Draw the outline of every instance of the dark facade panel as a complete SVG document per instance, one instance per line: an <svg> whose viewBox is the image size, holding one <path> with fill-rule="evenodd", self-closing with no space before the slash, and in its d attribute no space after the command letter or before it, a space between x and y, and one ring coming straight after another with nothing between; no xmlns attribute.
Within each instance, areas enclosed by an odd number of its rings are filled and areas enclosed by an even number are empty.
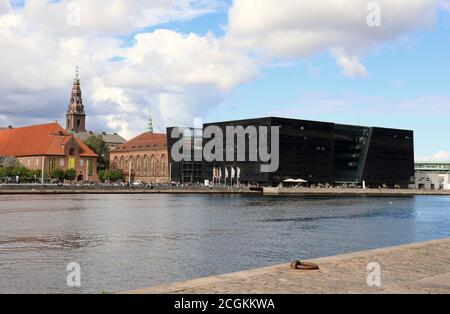
<svg viewBox="0 0 450 314"><path fill-rule="evenodd" d="M335 148L335 163L336 175L335 182L346 183L362 183L362 177L368 149L370 143L371 129L367 127L360 126L344 125L337 124L334 126Z"/></svg>
<svg viewBox="0 0 450 314"><path fill-rule="evenodd" d="M269 184L276 184L288 178L303 179L313 183L325 182L332 183L334 180L334 134L333 128L334 124L330 123L280 118L263 118L259 119L242 120L205 124L204 129L211 125L218 126L226 135L226 126L241 126L245 128L249 126L255 126L259 132L260 126L266 126L270 129L271 126L279 126L279 171L268 173L261 172L261 165L263 164L259 159L255 162L213 162L209 163L205 162L203 175L205 179L211 179L212 173L214 167L239 167L241 171L241 182ZM271 152L271 135L269 131L267 142ZM246 141L246 150L249 151L248 141ZM225 149L226 143L223 144Z"/></svg>
<svg viewBox="0 0 450 314"><path fill-rule="evenodd" d="M291 119L277 118L272 118L272 125L276 126L280 126L280 166L277 172L268 174L272 183L277 183L289 178L306 180L312 183L333 183L335 175L334 156L334 124L330 123Z"/></svg>
<svg viewBox="0 0 450 314"><path fill-rule="evenodd" d="M376 185L380 186L384 184L391 186L396 185L406 188L413 181L414 175L414 146L413 142L414 136L413 131L381 128L372 128L372 132L369 149L367 155L362 179L369 185Z"/></svg>
<svg viewBox="0 0 450 314"><path fill-rule="evenodd" d="M245 161L237 161L237 147L235 147L234 156L234 161L227 161L203 162L203 179L212 181L213 173L213 168L221 169L223 177L225 176L225 166L230 173L232 167L235 169L240 168L240 183L269 183L269 175L260 171L262 163L258 156L257 161L249 161L250 150L248 137L247 135L245 144L246 156ZM225 139L227 126L241 126L245 129L250 126L256 127L257 129L261 126L268 126L270 129L271 122L271 118L262 118L260 119L251 119L222 122L210 123L204 125L204 130L210 126L216 126L220 128L224 136L223 151L226 152L226 143ZM210 140L208 139L204 139L203 146ZM270 143L271 136L269 132L268 137L268 143ZM237 137L235 137L235 145L237 142Z"/></svg>

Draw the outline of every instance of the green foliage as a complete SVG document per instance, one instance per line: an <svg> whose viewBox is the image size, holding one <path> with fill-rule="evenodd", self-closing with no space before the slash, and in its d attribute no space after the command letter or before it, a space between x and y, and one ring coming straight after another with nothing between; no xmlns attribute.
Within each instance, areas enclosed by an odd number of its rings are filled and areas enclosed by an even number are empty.
<svg viewBox="0 0 450 314"><path fill-rule="evenodd" d="M69 169L65 172L64 179L65 179L69 181L74 181L76 178L76 171L73 169Z"/></svg>
<svg viewBox="0 0 450 314"><path fill-rule="evenodd" d="M122 180L123 176L121 171L116 169L112 169L108 171L108 180L112 182L116 182L120 180Z"/></svg>
<svg viewBox="0 0 450 314"><path fill-rule="evenodd" d="M103 170L99 171L98 175L101 182L109 181L110 182L116 182L122 179L122 172L119 170L113 169L109 169L111 170Z"/></svg>
<svg viewBox="0 0 450 314"><path fill-rule="evenodd" d="M61 181L63 181L65 177L65 173L64 170L60 169L55 169L50 172L50 177L53 179L57 179Z"/></svg>
<svg viewBox="0 0 450 314"><path fill-rule="evenodd" d="M41 171L39 170L31 170L26 168L22 166L12 166L8 167L0 167L0 182L5 182L8 177L15 181L17 176L19 176L20 182L25 183L30 183L39 181L41 178ZM45 179L49 179L46 176Z"/></svg>
<svg viewBox="0 0 450 314"><path fill-rule="evenodd" d="M93 135L88 138L84 143L98 155L97 169L100 170L105 170L109 168L109 150L101 135Z"/></svg>

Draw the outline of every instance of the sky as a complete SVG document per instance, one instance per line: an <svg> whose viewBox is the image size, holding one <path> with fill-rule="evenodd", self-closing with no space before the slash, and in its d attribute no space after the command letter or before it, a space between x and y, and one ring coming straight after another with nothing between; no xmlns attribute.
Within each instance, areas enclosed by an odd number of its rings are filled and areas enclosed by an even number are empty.
<svg viewBox="0 0 450 314"><path fill-rule="evenodd" d="M75 68L79 65L88 130L116 132L129 139L145 131L150 111L157 131L164 132L167 126L192 126L196 118L209 122L269 116L275 116L361 125L410 129L415 131L415 153L418 160L450 160L450 79L450 2L446 0L334 0L150 0L53 0L0 0L0 126L19 126L65 120Z"/></svg>

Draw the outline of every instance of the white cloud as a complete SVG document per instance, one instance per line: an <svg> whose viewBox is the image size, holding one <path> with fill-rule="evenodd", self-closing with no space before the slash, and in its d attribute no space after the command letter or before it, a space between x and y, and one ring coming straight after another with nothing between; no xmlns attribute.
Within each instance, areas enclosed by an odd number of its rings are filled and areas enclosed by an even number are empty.
<svg viewBox="0 0 450 314"><path fill-rule="evenodd" d="M109 82L117 86L130 87L162 88L166 91L172 89L179 90L181 86L190 85L211 85L221 90L226 91L256 75L257 69L253 60L225 46L222 41L211 34L204 36L199 36L195 34L184 35L168 30L157 30L152 33L138 34L135 38L136 44L124 51L123 56L126 58L117 71L111 73Z"/></svg>
<svg viewBox="0 0 450 314"><path fill-rule="evenodd" d="M10 7L9 0L0 0L0 15L3 14L7 13L9 12L11 8Z"/></svg>
<svg viewBox="0 0 450 314"><path fill-rule="evenodd" d="M446 151L441 151L443 150L436 152L434 155L430 156L422 156L416 157L416 161L437 161L435 162L444 161L449 161L450 159L450 153Z"/></svg>
<svg viewBox="0 0 450 314"><path fill-rule="evenodd" d="M352 77L366 75L367 71L359 59L363 54L379 44L433 24L435 13L434 8L438 0L400 0L394 1L380 0L383 10L383 25L379 28L367 28L365 1L353 0L319 1L258 0L258 4L248 0L235 0L229 12L229 24L222 39L210 33L204 36L159 29L144 33L143 28L167 22L188 20L223 8L227 1L161 0L77 0L81 4L80 27L71 27L67 22L68 15L74 13L67 9L68 0L53 2L42 0L27 1L23 8L11 9L7 0L0 0L0 75L2 79L0 86L0 124L27 124L63 118L67 104L75 65L80 65L85 105L89 115L88 128L96 130L106 129L119 131L128 137L145 130L149 107L152 107L156 126L159 130L174 124L191 125L193 117L202 117L209 110L220 103L231 89L258 76L260 66L280 66L295 64L297 60L318 52L330 52L346 75ZM117 35L136 34L133 42L125 45ZM118 63L109 60L116 56L123 57ZM440 106L447 105L446 99L440 99ZM423 106L420 101L412 106ZM343 106L347 106L345 102L338 102Z"/></svg>
<svg viewBox="0 0 450 314"><path fill-rule="evenodd" d="M95 34L104 27L83 24L90 29L78 34L67 28L55 26L61 17L65 16L61 9L65 1L51 4L46 1L36 0L27 3L24 8L0 16L0 74L4 80L0 90L3 96L0 105L2 124L24 124L40 122L46 116L52 120L62 118L67 106L75 66L80 65L84 101L89 118L87 127L95 130L106 127L111 130L116 130L129 137L146 129L149 107L153 108L156 127L161 131L171 124L191 124L194 117L204 115L208 109L219 103L230 89L256 76L259 72L254 60L224 44L223 40L209 34L202 36L194 34L182 34L172 31L159 29L153 32L138 33L132 45L126 46L114 36L109 35L108 31L114 31L114 21L104 33ZM157 1L145 6L143 1L134 2L127 10L136 10L136 15L141 9L150 24L153 17L157 21L162 15L183 19L203 11L210 7L210 1L193 1L182 0L170 2L176 7L171 11L166 1ZM117 63L109 61L115 56L120 56L124 59ZM117 1L112 4L121 7L126 1ZM133 20L130 27L136 27L140 22ZM95 11L97 3L88 8Z"/></svg>
<svg viewBox="0 0 450 314"><path fill-rule="evenodd" d="M359 60L356 56L348 56L343 48L334 48L331 50L331 54L335 59L336 63L343 71L346 76L352 78L357 76L364 77L367 75L367 71L364 65L361 64Z"/></svg>
<svg viewBox="0 0 450 314"><path fill-rule="evenodd" d="M216 11L224 6L223 1L203 0L130 0L62 0L58 2L51 2L47 0L34 0L26 2L22 12L23 16L32 24L47 32L62 32L74 34L100 33L105 34L126 34L137 29L174 21L183 21ZM80 27L72 27L71 23L67 23L75 14Z"/></svg>
<svg viewBox="0 0 450 314"><path fill-rule="evenodd" d="M337 47L353 57L340 57L337 64L342 67L348 76L361 75L366 72L364 66L359 62L358 57L366 53L378 45L405 35L411 32L424 29L433 25L436 17L435 12L440 0L378 0L382 11L382 25L378 27L370 27L367 22L367 4L372 0L342 0L328 1L306 0L299 1L293 0L258 0L257 6L253 0L235 0L229 12L229 22L227 40L232 44L243 49L251 50L269 58L274 57L288 58L292 59L306 57L318 52L331 51Z"/></svg>

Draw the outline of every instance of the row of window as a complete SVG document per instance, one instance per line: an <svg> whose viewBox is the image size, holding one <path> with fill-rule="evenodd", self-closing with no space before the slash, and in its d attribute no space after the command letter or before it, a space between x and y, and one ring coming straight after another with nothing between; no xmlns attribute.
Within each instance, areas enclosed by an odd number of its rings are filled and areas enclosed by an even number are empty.
<svg viewBox="0 0 450 314"><path fill-rule="evenodd" d="M87 164L88 176L93 176L94 172L94 164L92 160L87 160ZM55 158L50 158L49 163L49 170L52 171L56 169L57 167L57 159ZM71 157L69 159L68 157L68 162L67 169L75 169L76 162L76 158ZM65 160L64 158L60 158L59 160L59 164L60 168L64 168L65 164ZM85 164L85 160L81 159L79 159L79 166L83 168Z"/></svg>
<svg viewBox="0 0 450 314"><path fill-rule="evenodd" d="M131 171L136 173L137 176L141 175L145 176L149 175L155 177L160 176L165 177L167 174L167 159L166 155L162 155L159 160L154 154L150 158L146 155L142 157L140 156L135 157L133 156L129 158L123 156L114 158L114 164L113 166L125 172Z"/></svg>

